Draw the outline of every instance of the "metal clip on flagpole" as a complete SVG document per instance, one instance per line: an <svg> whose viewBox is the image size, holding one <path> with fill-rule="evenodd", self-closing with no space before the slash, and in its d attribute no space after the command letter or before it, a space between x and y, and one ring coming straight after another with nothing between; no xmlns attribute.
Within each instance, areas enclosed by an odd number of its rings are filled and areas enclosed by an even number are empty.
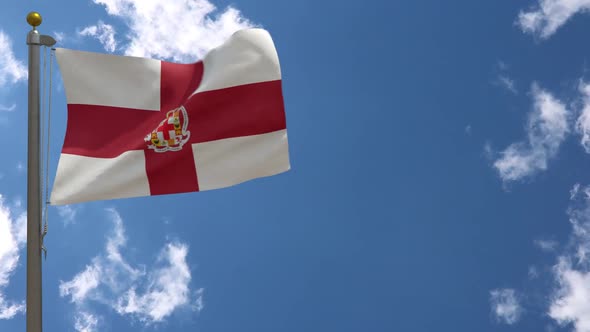
<svg viewBox="0 0 590 332"><path fill-rule="evenodd" d="M27 16L27 22L33 27L27 36L27 43L29 47L28 64L28 141L27 192L27 275L26 308L26 332L42 332L42 287L41 264L41 190L40 167L40 98L39 94L40 74L40 46L46 46L51 47L56 43L55 39L49 36L39 34L36 28L42 21L41 15L36 12L30 12Z"/></svg>

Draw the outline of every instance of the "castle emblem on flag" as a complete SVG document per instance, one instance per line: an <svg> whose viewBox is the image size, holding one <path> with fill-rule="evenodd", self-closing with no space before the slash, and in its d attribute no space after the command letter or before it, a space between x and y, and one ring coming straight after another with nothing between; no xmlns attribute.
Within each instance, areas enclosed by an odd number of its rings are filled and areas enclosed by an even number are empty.
<svg viewBox="0 0 590 332"><path fill-rule="evenodd" d="M148 148L152 149L156 152L177 151L181 150L183 145L189 140L190 135L190 131L187 131L188 125L188 115L186 110L182 105L181 107L171 110L166 113L166 118L149 134L144 139L148 144Z"/></svg>

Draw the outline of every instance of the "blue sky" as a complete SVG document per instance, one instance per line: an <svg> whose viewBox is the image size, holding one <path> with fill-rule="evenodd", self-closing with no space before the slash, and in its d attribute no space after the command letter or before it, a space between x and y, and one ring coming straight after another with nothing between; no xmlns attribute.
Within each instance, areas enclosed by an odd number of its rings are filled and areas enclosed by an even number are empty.
<svg viewBox="0 0 590 332"><path fill-rule="evenodd" d="M96 202L49 208L48 258L43 267L44 326L46 331L483 331L590 331L590 124L590 86L587 37L590 30L590 0L469 1L295 1L164 1L146 0L28 1L4 4L0 13L0 126L4 139L0 178L0 331L24 331L25 268L26 124L27 110L25 15L37 9L45 19L39 31L57 37L60 47L99 52L136 55L181 62L195 61L237 29L255 25L267 29L273 37L281 63L292 169L284 174L210 192ZM66 101L59 73L55 67L49 175L51 185L65 131Z"/></svg>

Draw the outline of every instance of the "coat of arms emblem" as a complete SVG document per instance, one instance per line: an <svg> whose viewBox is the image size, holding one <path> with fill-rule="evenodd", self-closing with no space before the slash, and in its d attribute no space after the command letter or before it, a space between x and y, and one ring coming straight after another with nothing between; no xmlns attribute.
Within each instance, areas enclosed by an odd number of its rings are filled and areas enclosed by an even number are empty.
<svg viewBox="0 0 590 332"><path fill-rule="evenodd" d="M189 140L190 135L190 131L187 131L188 123L188 117L186 109L182 106L181 107L171 110L166 113L166 118L150 133L144 139L148 144L148 148L152 149L156 152L177 151L181 150L183 145Z"/></svg>

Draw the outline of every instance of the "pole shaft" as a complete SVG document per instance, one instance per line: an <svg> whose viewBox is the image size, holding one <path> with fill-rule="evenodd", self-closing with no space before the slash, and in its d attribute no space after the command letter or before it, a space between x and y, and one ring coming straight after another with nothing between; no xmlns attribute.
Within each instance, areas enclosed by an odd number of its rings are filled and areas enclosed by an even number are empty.
<svg viewBox="0 0 590 332"><path fill-rule="evenodd" d="M41 257L41 209L40 166L40 100L39 93L40 71L40 51L39 34L37 30L31 30L26 38L29 49L28 62L28 151L27 176L27 257L26 326L26 332L42 332L42 280Z"/></svg>

